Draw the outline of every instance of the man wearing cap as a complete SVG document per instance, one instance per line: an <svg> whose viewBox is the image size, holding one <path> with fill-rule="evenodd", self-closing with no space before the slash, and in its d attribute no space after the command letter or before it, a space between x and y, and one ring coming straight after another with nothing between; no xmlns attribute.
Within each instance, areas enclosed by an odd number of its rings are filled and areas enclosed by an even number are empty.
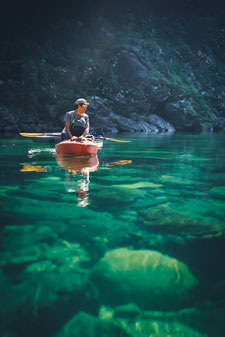
<svg viewBox="0 0 225 337"><path fill-rule="evenodd" d="M77 137L85 137L89 132L89 117L85 112L89 103L84 99L80 98L75 101L75 110L70 111L66 112L64 119L65 125L64 129L62 131L61 136L62 140L70 139L74 139Z"/></svg>

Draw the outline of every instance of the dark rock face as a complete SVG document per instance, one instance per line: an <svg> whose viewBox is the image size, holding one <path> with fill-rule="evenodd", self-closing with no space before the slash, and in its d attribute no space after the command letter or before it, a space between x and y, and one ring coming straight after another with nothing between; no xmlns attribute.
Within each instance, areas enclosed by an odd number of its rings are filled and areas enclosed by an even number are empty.
<svg viewBox="0 0 225 337"><path fill-rule="evenodd" d="M58 131L62 129L64 112L74 109L73 102L79 97L86 97L91 103L87 111L90 115L92 131L111 132L167 132L182 131L193 132L225 130L225 110L224 99L225 95L224 78L224 30L219 18L199 17L188 19L176 17L172 20L168 17L152 16L148 15L136 21L125 15L119 24L97 15L88 28L81 20L75 24L68 20L66 29L63 23L57 23L57 31L61 31L62 50L58 50L59 36L50 30L40 31L45 37L46 43L32 41L23 37L5 41L5 49L0 60L2 70L0 75L1 103L0 112L1 122L0 131ZM63 36L67 36L69 41L63 41ZM24 50L24 39L28 47Z"/></svg>
<svg viewBox="0 0 225 337"><path fill-rule="evenodd" d="M166 121L161 117L158 116L154 114L152 114L147 117L147 121L148 121L160 131L163 132L168 132L172 133L176 131L175 130L174 126L170 123Z"/></svg>
<svg viewBox="0 0 225 337"><path fill-rule="evenodd" d="M202 132L202 127L197 117L197 113L191 108L189 102L185 100L181 100L176 102L166 104L165 108L161 113L162 116L167 120L172 123L177 131Z"/></svg>
<svg viewBox="0 0 225 337"><path fill-rule="evenodd" d="M135 87L139 85L141 85L147 88L152 85L157 83L157 79L152 76L147 67L143 64L141 62L135 54L131 52L125 51L123 51L119 54L118 59L118 65L119 81L125 86L129 88L131 87Z"/></svg>
<svg viewBox="0 0 225 337"><path fill-rule="evenodd" d="M95 131L100 132L111 132L115 133L122 132L142 132L146 133L157 132L174 132L175 130L172 124L168 123L162 118L156 115L152 114L147 116L145 120L136 121L131 118L124 117L113 112L112 103L106 99L95 96L89 100L90 104L88 111L91 126Z"/></svg>

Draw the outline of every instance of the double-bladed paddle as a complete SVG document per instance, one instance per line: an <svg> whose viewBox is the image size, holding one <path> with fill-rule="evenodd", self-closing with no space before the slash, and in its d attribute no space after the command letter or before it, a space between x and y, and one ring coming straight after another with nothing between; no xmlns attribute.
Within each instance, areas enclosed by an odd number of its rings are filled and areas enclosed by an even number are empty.
<svg viewBox="0 0 225 337"><path fill-rule="evenodd" d="M46 136L61 137L61 133L20 133L21 136L26 137L33 137Z"/></svg>
<svg viewBox="0 0 225 337"><path fill-rule="evenodd" d="M33 137L48 136L57 137L61 137L61 133L20 133L21 136L26 137ZM94 138L96 139L100 139L110 141L119 142L121 143L132 142L130 141L121 140L109 138L101 136L97 137Z"/></svg>
<svg viewBox="0 0 225 337"><path fill-rule="evenodd" d="M95 137L95 139L100 139L104 140L117 142L124 143L130 142L132 141L127 141L114 139L110 138L102 137Z"/></svg>

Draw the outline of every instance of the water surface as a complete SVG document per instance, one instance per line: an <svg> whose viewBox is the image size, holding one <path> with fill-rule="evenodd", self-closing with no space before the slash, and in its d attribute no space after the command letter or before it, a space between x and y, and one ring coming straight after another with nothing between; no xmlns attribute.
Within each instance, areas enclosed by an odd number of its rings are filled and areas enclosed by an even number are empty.
<svg viewBox="0 0 225 337"><path fill-rule="evenodd" d="M33 143L30 139L0 139L1 189L0 195L1 213L0 292L2 299L0 313L2 321L0 331L2 336L54 336L72 336L64 326L72 319L77 330L75 335L79 337L84 329L87 336L150 336L225 336L225 277L224 264L225 242L224 238L225 224L225 134L220 134L167 134L147 136L130 135L131 143L104 142L96 157L86 158L75 158L68 156L57 156L53 145ZM136 288L140 278L148 272L147 281ZM91 321L91 333L82 322L87 319ZM147 262L143 262L138 254L142 250ZM173 296L176 286L182 290L177 296ZM155 294L146 301L144 292ZM160 276L165 277L165 286L160 284ZM170 276L173 270L178 274L176 279ZM109 270L104 270L103 263L109 264ZM132 252L132 261L126 256ZM156 285L149 290L150 283ZM161 294L165 293L165 304ZM114 260L114 253L120 256ZM125 266L122 261L128 259ZM148 257L153 250L153 257Z"/></svg>

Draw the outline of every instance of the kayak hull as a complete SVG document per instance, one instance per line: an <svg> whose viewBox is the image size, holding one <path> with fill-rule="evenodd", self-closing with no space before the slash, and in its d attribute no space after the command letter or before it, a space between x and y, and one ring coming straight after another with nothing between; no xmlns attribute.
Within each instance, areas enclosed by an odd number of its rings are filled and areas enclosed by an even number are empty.
<svg viewBox="0 0 225 337"><path fill-rule="evenodd" d="M59 154L64 154L78 156L85 156L96 155L98 150L98 145L96 142L87 140L83 141L78 140L74 141L68 140L64 140L66 141L61 141L60 143L56 144L56 152Z"/></svg>

